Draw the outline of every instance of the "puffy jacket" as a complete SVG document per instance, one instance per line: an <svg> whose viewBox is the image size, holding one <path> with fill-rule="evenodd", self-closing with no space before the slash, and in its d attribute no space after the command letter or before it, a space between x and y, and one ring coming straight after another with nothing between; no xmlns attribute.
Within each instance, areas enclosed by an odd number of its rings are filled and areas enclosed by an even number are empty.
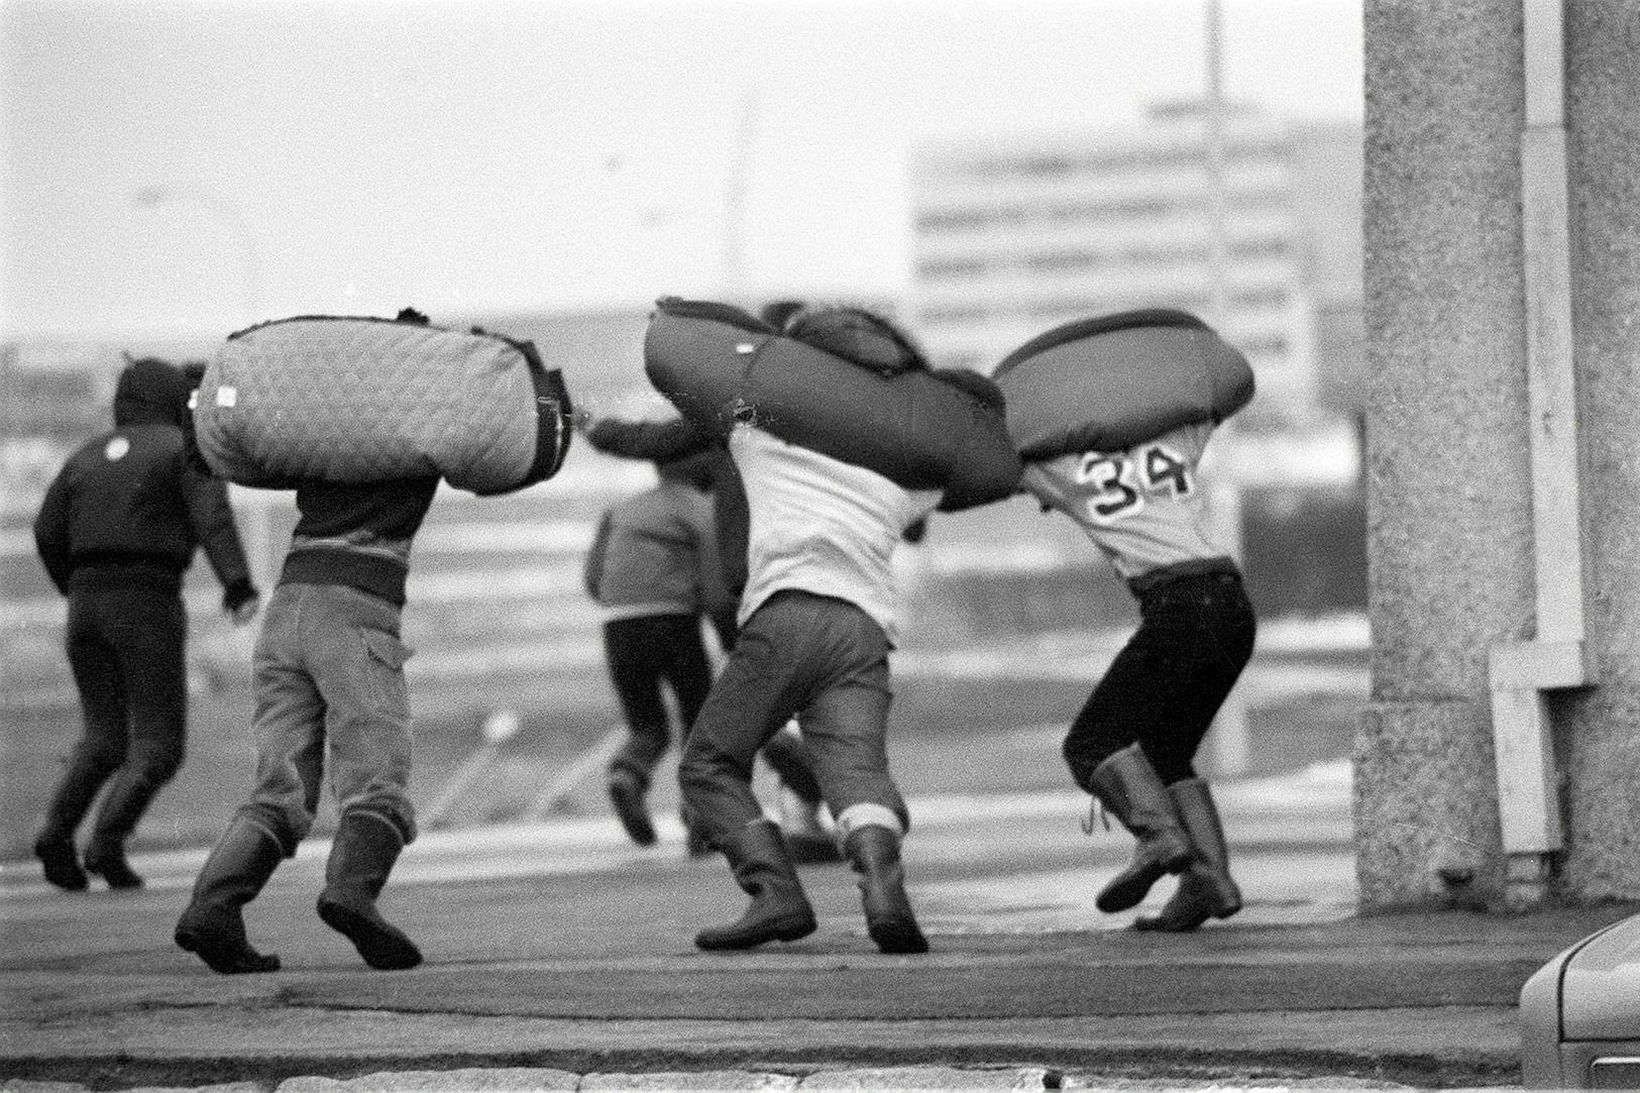
<svg viewBox="0 0 1640 1093"><path fill-rule="evenodd" d="M190 385L182 373L164 362L149 359L133 361L119 377L114 404L115 429L85 443L70 457L48 489L33 527L38 554L56 587L66 595L74 582L136 582L177 589L196 548L202 546L225 591L224 604L231 609L256 594L228 502L225 484L199 471L187 458L183 431Z"/></svg>
<svg viewBox="0 0 1640 1093"><path fill-rule="evenodd" d="M659 614L696 614L709 608L706 582L716 576L711 497L683 479L664 477L659 485L619 502L603 514L583 572L588 593L608 610L611 618Z"/></svg>

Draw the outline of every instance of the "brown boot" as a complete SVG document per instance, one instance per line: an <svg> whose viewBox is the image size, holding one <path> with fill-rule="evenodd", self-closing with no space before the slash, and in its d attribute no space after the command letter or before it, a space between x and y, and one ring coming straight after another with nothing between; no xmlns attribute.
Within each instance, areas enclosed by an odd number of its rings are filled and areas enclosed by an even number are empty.
<svg viewBox="0 0 1640 1093"><path fill-rule="evenodd" d="M1109 756L1094 769L1089 779L1093 793L1109 812L1114 813L1137 840L1133 861L1099 893L1095 905L1106 914L1126 910L1139 904L1154 884L1166 874L1183 872L1192 859L1190 842L1181 827L1173 801L1138 744L1133 744Z"/></svg>
<svg viewBox="0 0 1640 1093"><path fill-rule="evenodd" d="M410 938L380 915L375 903L402 849L404 838L394 821L369 811L346 812L340 820L327 865L325 887L318 898L317 913L324 923L348 938L368 965L379 970L404 970L421 964L422 954Z"/></svg>
<svg viewBox="0 0 1640 1093"><path fill-rule="evenodd" d="M818 925L813 910L803 890L779 827L766 819L747 824L736 835L718 842L739 885L753 900L741 918L730 925L702 929L694 941L701 950L745 950L769 941L793 941L814 932Z"/></svg>
<svg viewBox="0 0 1640 1093"><path fill-rule="evenodd" d="M1137 918L1134 926L1140 930L1189 933L1211 918L1225 919L1239 911L1242 905L1241 892L1228 871L1228 850L1221 822L1207 783L1199 778L1187 778L1168 786L1194 851L1191 863L1180 877L1178 888L1158 916Z"/></svg>
<svg viewBox="0 0 1640 1093"><path fill-rule="evenodd" d="M844 852L854 871L860 875L859 884L868 932L882 953L899 954L927 953L929 946L918 925L904 886L904 871L900 855L900 835L895 831L879 824L867 824L852 830L845 841Z"/></svg>
<svg viewBox="0 0 1640 1093"><path fill-rule="evenodd" d="M283 849L270 833L258 825L236 818L224 833L198 875L190 902L177 923L173 939L180 948L198 955L211 969L224 975L276 971L281 966L277 955L257 953L248 943L241 909L261 891L284 856Z"/></svg>

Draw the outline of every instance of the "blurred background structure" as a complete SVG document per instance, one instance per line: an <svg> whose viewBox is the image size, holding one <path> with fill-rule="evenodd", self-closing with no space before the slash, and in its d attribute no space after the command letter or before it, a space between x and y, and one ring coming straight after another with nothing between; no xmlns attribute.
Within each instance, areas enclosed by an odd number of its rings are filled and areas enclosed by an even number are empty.
<svg viewBox="0 0 1640 1093"><path fill-rule="evenodd" d="M941 363L987 370L1021 342L1065 321L1132 307L1181 307L1207 316L1254 361L1261 394L1210 449L1225 518L1265 624L1264 662L1309 657L1256 696L1243 746L1214 752L1232 774L1344 759L1365 697L1367 568L1361 442L1364 407L1359 6L1347 0L1198 0L689 3L131 5L14 0L0 8L5 226L0 321L0 798L0 857L15 853L74 730L74 698L60 650L61 607L34 558L28 529L42 489L73 446L104 426L122 351L202 359L245 321L299 314L388 314L412 304L451 327L472 323L534 341L589 409L662 414L641 373L648 303L663 293L725 298L751 307L773 297L867 302L903 317ZM602 507L648 483L651 471L578 448L554 480L498 502L444 492L416 546L406 619L424 805L473 750L498 707L522 715L482 800L456 821L511 816L598 739L615 713L578 567ZM907 739L998 738L1015 751L967 763L1014 788L1063 784L1056 739L1135 617L1131 597L1071 525L1018 500L935 522L925 545L904 551L907 626L897 718ZM209 836L245 775L248 638L221 623L208 577L190 575L197 711L191 762L139 837L165 843ZM260 582L270 584L294 519L289 495L233 489Z"/></svg>

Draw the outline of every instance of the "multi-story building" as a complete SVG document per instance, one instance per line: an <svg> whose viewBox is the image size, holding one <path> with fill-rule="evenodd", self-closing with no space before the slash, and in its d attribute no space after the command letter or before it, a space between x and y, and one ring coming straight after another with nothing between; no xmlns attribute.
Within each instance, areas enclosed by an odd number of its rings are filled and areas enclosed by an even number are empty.
<svg viewBox="0 0 1640 1093"><path fill-rule="evenodd" d="M1207 118L1199 103L1156 107L1143 127L1095 132L998 136L941 143L918 150L913 173L914 237L913 313L916 329L939 364L988 370L1026 340L1067 321L1133 308L1168 306L1202 315L1249 356L1259 380L1260 397L1250 415L1290 420L1338 388L1337 374L1359 372L1360 261L1360 127L1354 123L1295 123L1243 107L1224 111L1216 191L1209 166Z"/></svg>

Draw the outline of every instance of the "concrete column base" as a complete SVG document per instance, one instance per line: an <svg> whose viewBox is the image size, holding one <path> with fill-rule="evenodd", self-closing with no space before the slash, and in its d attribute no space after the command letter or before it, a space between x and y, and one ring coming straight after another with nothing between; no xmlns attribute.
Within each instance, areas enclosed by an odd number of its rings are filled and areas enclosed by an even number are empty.
<svg viewBox="0 0 1640 1093"><path fill-rule="evenodd" d="M1363 911L1489 905L1502 901L1505 885L1488 706L1467 701L1375 702L1364 712L1355 747L1354 812L1361 907Z"/></svg>

